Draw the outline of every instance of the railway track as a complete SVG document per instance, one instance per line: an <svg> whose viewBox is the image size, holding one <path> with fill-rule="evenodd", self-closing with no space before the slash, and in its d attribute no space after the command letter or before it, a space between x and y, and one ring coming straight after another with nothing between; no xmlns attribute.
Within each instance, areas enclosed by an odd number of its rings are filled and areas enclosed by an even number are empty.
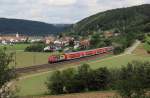
<svg viewBox="0 0 150 98"><path fill-rule="evenodd" d="M25 74L33 72L37 72L41 70L48 69L54 69L54 68L62 66L68 64L79 64L84 61L94 60L94 59L102 57L109 54L113 54L112 53L108 53L106 54L102 54L86 57L77 59L66 61L55 63L51 64L47 64L37 65L26 67L22 68L18 68L15 70L17 74Z"/></svg>

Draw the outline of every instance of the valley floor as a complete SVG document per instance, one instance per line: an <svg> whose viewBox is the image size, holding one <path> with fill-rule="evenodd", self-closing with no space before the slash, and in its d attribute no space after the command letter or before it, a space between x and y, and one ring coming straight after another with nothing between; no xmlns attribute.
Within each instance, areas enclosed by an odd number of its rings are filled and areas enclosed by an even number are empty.
<svg viewBox="0 0 150 98"><path fill-rule="evenodd" d="M90 64L91 68L95 69L101 67L105 67L113 69L114 68L119 68L126 65L127 63L135 60L142 61L150 61L150 57L149 54L141 54L142 53L146 50L143 49L143 45L141 44L131 53L133 54L120 54L122 55L112 56L108 57L99 59L86 62L83 63L87 63ZM21 96L41 96L46 94L47 90L45 83L47 79L51 74L52 71L48 71L50 72L45 72L31 75L22 77L22 79L17 82L18 87L20 90L20 92L18 94ZM85 97L88 98L98 98L96 97ZM79 98L77 97L70 97L73 98ZM58 97L59 98L64 98L62 97ZM58 98L56 97L54 97L54 98ZM69 66L72 67L74 66ZM139 52L141 51L141 53ZM147 53L145 52L143 53ZM79 63L78 65L80 65ZM75 65L74 67L76 67ZM66 68L68 68L67 66ZM48 96L47 98L49 98ZM101 98L100 96L99 98Z"/></svg>

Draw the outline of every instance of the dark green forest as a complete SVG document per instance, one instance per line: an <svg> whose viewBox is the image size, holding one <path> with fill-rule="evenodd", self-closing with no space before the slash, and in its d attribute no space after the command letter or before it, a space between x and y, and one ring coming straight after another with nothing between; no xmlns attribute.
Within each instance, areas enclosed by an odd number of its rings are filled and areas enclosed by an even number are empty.
<svg viewBox="0 0 150 98"><path fill-rule="evenodd" d="M0 33L3 34L13 34L18 32L19 34L32 35L40 35L53 34L57 34L57 33L65 31L70 25L69 24L55 25L42 22L34 21L26 20L18 19L14 19L0 18Z"/></svg>
<svg viewBox="0 0 150 98"><path fill-rule="evenodd" d="M144 5L129 7L125 8L121 8L110 10L103 12L101 12L95 15L88 17L73 25L72 30L71 30L73 34L78 35L85 35L85 37L88 33L86 32L100 31L113 30L121 33L136 32L149 32L150 30L150 4L144 4Z"/></svg>

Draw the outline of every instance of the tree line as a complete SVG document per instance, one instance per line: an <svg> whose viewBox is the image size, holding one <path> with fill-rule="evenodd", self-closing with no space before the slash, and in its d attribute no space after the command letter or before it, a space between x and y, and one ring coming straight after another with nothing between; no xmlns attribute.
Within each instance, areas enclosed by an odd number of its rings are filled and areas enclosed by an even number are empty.
<svg viewBox="0 0 150 98"><path fill-rule="evenodd" d="M150 4L146 4L142 5L136 6L131 7L115 9L110 10L103 12L98 13L92 16L88 17L73 25L71 31L70 35L76 35L87 36L90 35L86 32L91 32L101 30L105 31L108 30L116 29L117 30L121 33L129 32L149 32L150 30L150 22L149 20L150 16L149 12L150 8Z"/></svg>
<svg viewBox="0 0 150 98"><path fill-rule="evenodd" d="M71 68L61 71L56 71L49 77L47 82L46 83L48 89L50 94L56 94L75 93L82 92L95 91L114 90L118 91L119 94L125 98L145 98L146 94L145 96L146 92L150 89L150 77L149 79L150 73L150 62L142 62L134 61L132 62L127 64L127 66L124 66L120 69L109 69L106 67L102 67L98 69L91 69L89 65L87 64L83 64L83 65L78 67L77 69Z"/></svg>

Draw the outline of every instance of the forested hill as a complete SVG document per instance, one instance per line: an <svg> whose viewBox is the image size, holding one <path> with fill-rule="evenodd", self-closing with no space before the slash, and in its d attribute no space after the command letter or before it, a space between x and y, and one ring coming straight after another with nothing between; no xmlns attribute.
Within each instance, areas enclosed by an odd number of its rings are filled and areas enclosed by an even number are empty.
<svg viewBox="0 0 150 98"><path fill-rule="evenodd" d="M150 4L143 4L145 5L133 6L134 7L121 8L110 10L103 12L97 14L86 18L77 23L73 26L72 32L84 35L86 35L86 32L89 31L106 30L110 30L114 29L119 31L122 32L128 32L130 31L135 32L140 31L145 32L149 32L150 30Z"/></svg>
<svg viewBox="0 0 150 98"><path fill-rule="evenodd" d="M54 24L56 25L40 22L36 21L24 20L18 19L14 19L0 18L0 33L3 34L9 34L19 32L20 34L35 35L40 35L51 34L55 34L61 32L62 32L67 28L71 25L66 24L62 25L59 24L59 25Z"/></svg>

